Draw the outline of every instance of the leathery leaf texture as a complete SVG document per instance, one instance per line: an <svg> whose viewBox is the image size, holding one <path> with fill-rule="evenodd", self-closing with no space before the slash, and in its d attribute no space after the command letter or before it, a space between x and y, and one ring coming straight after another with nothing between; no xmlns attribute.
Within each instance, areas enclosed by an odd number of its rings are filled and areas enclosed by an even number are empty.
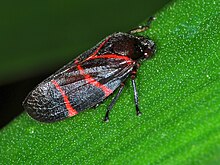
<svg viewBox="0 0 220 165"><path fill-rule="evenodd" d="M220 160L220 83L219 79L220 63L220 6L219 1L187 0L175 1L167 6L155 15L157 18L152 24L151 29L140 34L144 36L147 35L154 40L157 45L157 51L154 58L148 61L144 61L138 71L137 82L139 97L140 108L142 112L142 116L138 117L135 114L135 109L133 101L133 91L129 79L124 91L110 115L110 123L103 123L102 120L106 110L106 106L110 103L111 99L107 100L97 108L88 110L72 118L59 122L51 124L40 123L31 119L25 112L2 130L0 136L0 164L87 164L208 164L217 164Z"/></svg>

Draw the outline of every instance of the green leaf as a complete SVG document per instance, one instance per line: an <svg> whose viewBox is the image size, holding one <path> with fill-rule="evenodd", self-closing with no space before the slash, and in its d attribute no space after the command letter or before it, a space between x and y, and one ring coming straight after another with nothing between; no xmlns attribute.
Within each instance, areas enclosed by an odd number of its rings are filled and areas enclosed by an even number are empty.
<svg viewBox="0 0 220 165"><path fill-rule="evenodd" d="M157 19L152 24L151 29L142 35L147 35L154 40L157 45L157 51L153 59L142 63L138 73L137 83L139 95L140 108L143 114L141 117L136 117L133 102L133 92L129 80L122 95L111 113L109 123L103 123L102 119L105 113L106 107L112 100L109 99L95 110L89 110L69 119L59 122L51 124L40 123L32 120L25 112L2 130L0 135L1 141L0 164L40 164L44 163L49 164L165 164L217 164L220 160L220 83L219 79L220 53L220 18L219 1L186 0L184 1L176 1L165 8L156 15Z"/></svg>

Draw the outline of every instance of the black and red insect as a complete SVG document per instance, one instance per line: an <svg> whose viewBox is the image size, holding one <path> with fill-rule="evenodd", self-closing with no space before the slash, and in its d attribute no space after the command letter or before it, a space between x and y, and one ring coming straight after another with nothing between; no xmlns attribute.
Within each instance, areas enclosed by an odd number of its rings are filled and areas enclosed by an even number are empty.
<svg viewBox="0 0 220 165"><path fill-rule="evenodd" d="M149 58L155 53L155 45L153 41L148 38L141 36L135 36L134 34L148 29L151 21L155 18L151 17L146 25L133 30L127 33L117 32L107 37L99 43L96 46L85 52L53 74L42 82L32 91L28 95L24 101L23 105L29 115L36 120L44 122L54 122L73 116L86 109L92 107L94 107L100 103L110 95L118 88L120 88L107 109L104 120L109 121L109 113L124 88L124 82L130 75L134 91L134 97L137 115L141 115L138 106L138 98L135 81L137 70L141 61Z"/></svg>

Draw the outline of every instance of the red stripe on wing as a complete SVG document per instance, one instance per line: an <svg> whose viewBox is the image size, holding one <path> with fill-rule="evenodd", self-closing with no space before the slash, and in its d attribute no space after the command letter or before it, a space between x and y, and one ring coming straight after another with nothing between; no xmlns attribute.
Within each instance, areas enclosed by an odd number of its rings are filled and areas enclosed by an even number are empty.
<svg viewBox="0 0 220 165"><path fill-rule="evenodd" d="M112 92L113 94L113 90L110 89L104 85L97 81L88 74L85 73L83 67L82 69L81 65L77 65L77 67L81 75L84 76L85 80L87 83L97 87L98 88L102 89L105 94L106 97L110 95Z"/></svg>
<svg viewBox="0 0 220 165"><path fill-rule="evenodd" d="M91 56L95 56L99 51L105 44L110 38L109 36L105 41L102 42L99 46L94 52Z"/></svg>
<svg viewBox="0 0 220 165"><path fill-rule="evenodd" d="M116 59L120 59L125 60L128 64L132 64L134 61L130 58L126 56L119 55L113 54L103 54L105 55L95 56L91 56L86 59L86 60L101 59L110 59L111 58Z"/></svg>
<svg viewBox="0 0 220 165"><path fill-rule="evenodd" d="M60 86L55 80L51 80L51 81L59 92L60 92L64 100L65 105L67 110L68 110L69 117L73 116L77 114L79 113L71 106L71 105L67 95L65 93Z"/></svg>

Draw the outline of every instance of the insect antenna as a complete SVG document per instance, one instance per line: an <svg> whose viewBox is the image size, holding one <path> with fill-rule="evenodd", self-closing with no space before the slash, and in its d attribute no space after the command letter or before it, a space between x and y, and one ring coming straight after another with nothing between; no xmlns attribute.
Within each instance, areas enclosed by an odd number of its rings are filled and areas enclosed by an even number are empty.
<svg viewBox="0 0 220 165"><path fill-rule="evenodd" d="M134 29L129 31L128 33L133 34L145 31L149 29L151 24L151 23L157 18L152 16L150 17L149 18L146 25L142 26L138 26L138 27Z"/></svg>

